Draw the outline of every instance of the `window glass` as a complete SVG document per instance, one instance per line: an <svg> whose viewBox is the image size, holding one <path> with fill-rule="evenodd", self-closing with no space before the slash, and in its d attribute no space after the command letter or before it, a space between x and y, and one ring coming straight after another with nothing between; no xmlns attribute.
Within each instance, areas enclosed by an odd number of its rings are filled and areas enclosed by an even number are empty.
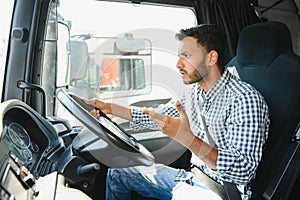
<svg viewBox="0 0 300 200"><path fill-rule="evenodd" d="M136 4L120 2L112 2L88 0L61 0L58 9L59 16L61 16L70 27L70 36L73 46L71 56L71 60L70 68L62 71L68 71L68 75L64 77L58 77L59 80L66 80L66 84L70 85L69 89L73 90L86 98L117 98L123 96L135 96L143 94L149 94L154 88L152 87L155 82L161 85L165 85L159 80L155 80L161 77L158 69L163 67L177 73L176 67L178 42L175 39L175 35L180 29L190 27L196 24L195 14L191 9L185 8L154 5ZM132 37L138 41L131 47L139 46L144 41L144 46L134 53L120 53L113 47L127 48L122 41L118 44L119 38L127 38L127 36ZM151 75L159 72L159 76L155 75ZM66 73L59 73L60 76Z"/></svg>
<svg viewBox="0 0 300 200"><path fill-rule="evenodd" d="M2 90L4 78L4 74L6 61L6 57L7 53L9 36L10 31L11 21L13 11L14 1L10 0L1 0L0 3L0 94L2 97Z"/></svg>

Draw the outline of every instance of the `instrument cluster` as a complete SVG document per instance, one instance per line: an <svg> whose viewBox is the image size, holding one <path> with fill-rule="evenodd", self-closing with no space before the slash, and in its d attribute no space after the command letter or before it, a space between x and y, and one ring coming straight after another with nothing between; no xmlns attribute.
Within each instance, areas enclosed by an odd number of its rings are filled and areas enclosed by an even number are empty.
<svg viewBox="0 0 300 200"><path fill-rule="evenodd" d="M1 153L4 155L8 155L19 165L26 168L36 177L44 176L52 172L56 169L58 161L65 148L64 144L61 138L59 138L56 130L53 125L49 121L23 102L19 100L10 100L0 104L0 116L3 116L0 120L1 127L0 140L0 148L4 149Z"/></svg>
<svg viewBox="0 0 300 200"><path fill-rule="evenodd" d="M37 153L39 153L40 149L37 143L31 139L28 133L24 127L20 124L16 122L10 122L6 127L4 131L3 141L7 144L12 151L18 158L20 162L26 165L28 165L33 161L36 156Z"/></svg>

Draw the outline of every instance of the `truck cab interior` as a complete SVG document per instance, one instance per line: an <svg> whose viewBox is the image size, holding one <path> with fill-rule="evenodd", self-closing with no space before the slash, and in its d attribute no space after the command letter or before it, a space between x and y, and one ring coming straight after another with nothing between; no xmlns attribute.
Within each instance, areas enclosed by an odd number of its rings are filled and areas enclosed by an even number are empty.
<svg viewBox="0 0 300 200"><path fill-rule="evenodd" d="M1 88L0 118L0 199L14 199L18 200L41 199L105 199L105 181L106 173L109 168L143 165L148 166L154 163L161 163L173 167L185 169L190 167L190 151L157 130L146 129L137 131L132 130L128 121L102 113L98 120L89 113L90 107L80 99L98 98L107 101L130 106L149 107L157 107L176 97L185 87L174 70L177 59L175 32L182 28L204 23L217 24L225 30L229 47L226 67L239 78L251 84L263 95L269 106L271 123L268 139L255 177L250 183L253 192L252 199L284 199L291 200L298 199L300 195L300 89L300 2L296 0L236 0L232 1L210 0L115 0L33 0L13 1L4 0L0 4L0 45ZM222 199L238 199L239 194L236 188L222 186ZM219 185L207 178L208 186L217 190ZM133 192L133 200L148 199ZM160 20L153 16L153 12L160 16ZM127 19L131 12L133 18ZM199 197L188 197L195 200Z"/></svg>

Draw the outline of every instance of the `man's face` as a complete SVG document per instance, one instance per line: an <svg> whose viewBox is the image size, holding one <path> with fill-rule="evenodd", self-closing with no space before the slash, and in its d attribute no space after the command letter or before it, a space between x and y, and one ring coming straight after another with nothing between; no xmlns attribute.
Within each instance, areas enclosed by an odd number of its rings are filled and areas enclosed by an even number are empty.
<svg viewBox="0 0 300 200"><path fill-rule="evenodd" d="M205 49L201 47L197 43L197 39L193 37L185 37L184 39L180 41L180 45L179 47L178 54L179 58L176 66L179 70L183 79L184 84L189 84L203 81L203 77L204 79L208 74L205 62L205 60L207 53Z"/></svg>

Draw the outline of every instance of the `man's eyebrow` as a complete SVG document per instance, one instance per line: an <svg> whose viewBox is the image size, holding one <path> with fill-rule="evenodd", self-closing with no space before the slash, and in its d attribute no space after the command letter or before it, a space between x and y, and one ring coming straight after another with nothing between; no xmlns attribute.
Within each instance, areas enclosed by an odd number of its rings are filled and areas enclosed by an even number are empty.
<svg viewBox="0 0 300 200"><path fill-rule="evenodd" d="M185 51L178 52L178 56L184 55L185 54L189 54L189 52L185 50Z"/></svg>
<svg viewBox="0 0 300 200"><path fill-rule="evenodd" d="M192 51L188 49L183 49L179 51L181 55L182 54L192 53Z"/></svg>

